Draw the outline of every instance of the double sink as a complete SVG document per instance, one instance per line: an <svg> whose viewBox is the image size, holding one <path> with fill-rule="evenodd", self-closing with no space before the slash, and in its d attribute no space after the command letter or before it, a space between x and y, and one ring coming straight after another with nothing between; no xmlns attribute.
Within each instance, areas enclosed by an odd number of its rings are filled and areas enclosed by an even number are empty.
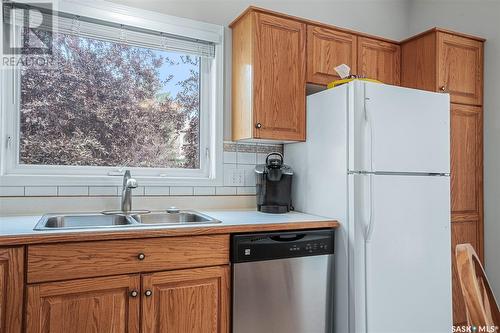
<svg viewBox="0 0 500 333"><path fill-rule="evenodd" d="M220 223L220 221L201 213L193 211L176 211L156 211L152 212L146 211L125 213L121 212L86 213L70 214L48 214L43 216L37 224L34 229L42 231L47 230L96 229L140 226L169 225L204 224L213 224Z"/></svg>

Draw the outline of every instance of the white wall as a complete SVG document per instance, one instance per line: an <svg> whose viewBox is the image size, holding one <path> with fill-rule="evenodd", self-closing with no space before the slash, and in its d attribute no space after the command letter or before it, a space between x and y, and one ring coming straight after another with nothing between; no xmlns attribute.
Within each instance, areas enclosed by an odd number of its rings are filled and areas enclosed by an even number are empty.
<svg viewBox="0 0 500 333"><path fill-rule="evenodd" d="M231 60L231 33L228 24L250 5L257 6L338 26L398 40L407 35L408 5L406 0L254 0L159 0L109 0L116 3L162 13L226 26L226 34L225 38L226 48L225 87L224 138L229 141L231 136L230 130L231 126L230 110Z"/></svg>
<svg viewBox="0 0 500 333"><path fill-rule="evenodd" d="M419 32L431 27L437 26L475 35L481 36L487 39L485 50L484 116L484 145L485 161L484 166L485 202L485 256L487 273L496 295L500 298L500 252L499 248L500 240L500 178L498 174L500 167L500 156L499 152L500 140L500 95L498 91L498 82L500 78L500 61L498 55L500 51L500 1L482 0L471 1L437 0L432 1L424 0L412 0L409 7L410 17L409 35Z"/></svg>

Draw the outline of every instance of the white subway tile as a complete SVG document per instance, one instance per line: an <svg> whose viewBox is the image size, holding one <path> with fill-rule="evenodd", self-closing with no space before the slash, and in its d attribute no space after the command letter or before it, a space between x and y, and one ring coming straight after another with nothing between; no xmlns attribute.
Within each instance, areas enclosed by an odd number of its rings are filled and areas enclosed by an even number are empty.
<svg viewBox="0 0 500 333"><path fill-rule="evenodd" d="M145 195L148 196L166 196L170 195L170 187L166 186L148 187L150 186L146 187L145 188Z"/></svg>
<svg viewBox="0 0 500 333"><path fill-rule="evenodd" d="M238 152L237 155L237 163L240 164L251 164L255 165L256 163L256 153L252 153Z"/></svg>
<svg viewBox="0 0 500 333"><path fill-rule="evenodd" d="M215 195L216 193L215 187L194 187L194 195Z"/></svg>
<svg viewBox="0 0 500 333"><path fill-rule="evenodd" d="M24 196L25 192L25 188L22 186L11 186L7 187L0 187L0 197L19 196Z"/></svg>
<svg viewBox="0 0 500 333"><path fill-rule="evenodd" d="M58 188L58 196L88 196L89 192L89 188L86 186L62 186Z"/></svg>
<svg viewBox="0 0 500 333"><path fill-rule="evenodd" d="M237 187L237 195L255 195L256 193L256 187L254 186L250 187Z"/></svg>
<svg viewBox="0 0 500 333"><path fill-rule="evenodd" d="M117 187L107 186L90 186L89 189L89 195L92 196L117 196L118 194L118 189Z"/></svg>
<svg viewBox="0 0 500 333"><path fill-rule="evenodd" d="M266 158L268 154L264 153L257 153L257 164L265 164L266 162Z"/></svg>
<svg viewBox="0 0 500 333"><path fill-rule="evenodd" d="M57 196L58 191L57 186L28 186L30 187L25 187L25 196Z"/></svg>
<svg viewBox="0 0 500 333"><path fill-rule="evenodd" d="M245 176L244 177L244 186L255 186L256 181L255 170L255 165L238 165L239 170L240 169L244 169Z"/></svg>
<svg viewBox="0 0 500 333"><path fill-rule="evenodd" d="M222 187L216 187L216 195L236 195L237 193L236 187L230 187L224 186Z"/></svg>
<svg viewBox="0 0 500 333"><path fill-rule="evenodd" d="M144 186L140 186L134 189L132 189L132 195L135 196L144 196L145 194L145 188Z"/></svg>
<svg viewBox="0 0 500 333"><path fill-rule="evenodd" d="M171 187L170 191L170 195L174 196L178 195L179 196L189 195L187 196L193 195L193 187Z"/></svg>
<svg viewBox="0 0 500 333"><path fill-rule="evenodd" d="M224 152L224 160L223 158L224 163L236 163L237 161L237 157L236 152Z"/></svg>

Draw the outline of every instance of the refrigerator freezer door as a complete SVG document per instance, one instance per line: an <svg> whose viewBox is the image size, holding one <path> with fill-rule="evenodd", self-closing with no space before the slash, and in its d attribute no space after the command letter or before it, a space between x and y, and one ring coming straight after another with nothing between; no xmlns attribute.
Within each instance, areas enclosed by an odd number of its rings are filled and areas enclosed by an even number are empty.
<svg viewBox="0 0 500 333"><path fill-rule="evenodd" d="M449 177L424 176L366 175L361 177L372 177L372 183L367 185L369 193L361 193L357 196L368 197L369 205L368 222L358 229L363 233L365 250L364 256L353 256L355 270L362 266L358 260L364 260L365 285L355 286L365 290L366 333L435 333L450 332L452 323L451 264L450 250L451 246L450 225ZM355 242L360 246L358 237Z"/></svg>
<svg viewBox="0 0 500 333"><path fill-rule="evenodd" d="M449 95L374 83L356 82L355 86L356 92L354 114L350 114L350 122L354 127L350 136L350 152L352 156L350 166L351 171L414 173L450 173L450 126Z"/></svg>

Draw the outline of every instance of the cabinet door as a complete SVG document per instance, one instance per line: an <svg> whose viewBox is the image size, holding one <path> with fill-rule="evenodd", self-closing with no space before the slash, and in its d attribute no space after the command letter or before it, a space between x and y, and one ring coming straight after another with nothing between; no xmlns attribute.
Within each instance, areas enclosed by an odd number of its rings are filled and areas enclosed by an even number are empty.
<svg viewBox="0 0 500 333"><path fill-rule="evenodd" d="M256 13L256 21L255 38L256 48L254 52L255 59L254 78L254 122L255 126L254 137L262 139L268 139L301 141L305 140L305 102L306 94L305 90L306 74L306 25L300 22L264 14Z"/></svg>
<svg viewBox="0 0 500 333"><path fill-rule="evenodd" d="M104 332L111 333L139 333L140 297L140 278L138 274L129 276L118 276L67 281L32 285L27 288L27 315L26 322L27 332L34 333L100 333Z"/></svg>
<svg viewBox="0 0 500 333"><path fill-rule="evenodd" d="M479 239L480 230L478 229L479 224L477 220L470 220L472 221L456 222L452 223L452 277L453 299L453 321L455 325L465 325L467 322L467 318L464 300L457 271L455 255L455 248L457 244L470 243L478 253L480 240Z"/></svg>
<svg viewBox="0 0 500 333"><path fill-rule="evenodd" d="M451 106L451 198L452 222L478 220L482 219L483 193L482 195L483 163L483 128L482 112L481 107L453 104ZM481 255L481 250L477 252Z"/></svg>
<svg viewBox="0 0 500 333"><path fill-rule="evenodd" d="M228 313L229 301L228 297L229 291L229 268L225 266L214 267L164 272L143 275L142 286L143 297L142 324L142 332L147 333L159 332L172 333L227 333L229 329L229 317Z"/></svg>
<svg viewBox="0 0 500 333"><path fill-rule="evenodd" d="M13 333L21 333L22 322L24 280L23 261L23 247L17 247L15 248L6 248L0 249L0 332Z"/></svg>
<svg viewBox="0 0 500 333"><path fill-rule="evenodd" d="M482 105L483 60L483 43L479 41L445 33L438 33L438 89L442 91L446 91L450 93L452 102L473 105Z"/></svg>
<svg viewBox="0 0 500 333"><path fill-rule="evenodd" d="M358 37L358 76L375 79L387 84L396 85L400 85L400 62L401 54L399 45L373 39L362 37Z"/></svg>
<svg viewBox="0 0 500 333"><path fill-rule="evenodd" d="M324 85L341 78L337 74L334 68L342 64L348 65L351 69L351 74L356 74L357 70L356 65L357 61L356 57L357 41L357 37L354 35L330 29L323 28L315 26L307 26L307 82Z"/></svg>
<svg viewBox="0 0 500 333"><path fill-rule="evenodd" d="M451 104L451 195L452 243L453 281L453 317L455 325L467 323L467 319L463 297L455 265L455 248L457 244L466 243L471 243L482 259L483 257L482 237L483 231L483 135L482 128L483 124L481 108L467 105Z"/></svg>

